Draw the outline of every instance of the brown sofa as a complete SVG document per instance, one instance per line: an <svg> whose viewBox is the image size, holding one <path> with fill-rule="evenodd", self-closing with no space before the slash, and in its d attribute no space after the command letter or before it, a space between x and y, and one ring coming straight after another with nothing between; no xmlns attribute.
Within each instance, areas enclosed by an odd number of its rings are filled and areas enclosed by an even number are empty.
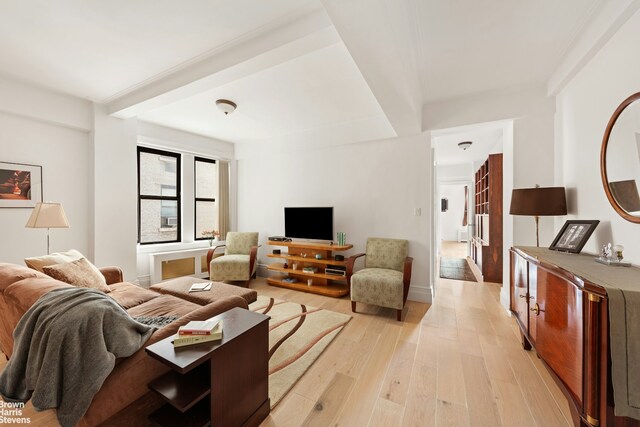
<svg viewBox="0 0 640 427"><path fill-rule="evenodd" d="M144 347L176 333L178 328L191 320L204 320L235 307L247 308L247 300L238 296L225 297L206 305L198 305L171 295L163 295L122 281L122 273L117 267L101 268L111 291L107 294L119 303L133 316L180 316L177 320L155 332ZM169 369L147 355L143 347L131 356L117 361L116 366L94 398L88 410L78 425L83 426L95 426L103 422L148 392L147 383L165 373ZM39 297L54 289L71 286L32 269L12 264L0 263L0 349L7 357L11 356L13 349L13 331L21 317L36 301Z"/></svg>

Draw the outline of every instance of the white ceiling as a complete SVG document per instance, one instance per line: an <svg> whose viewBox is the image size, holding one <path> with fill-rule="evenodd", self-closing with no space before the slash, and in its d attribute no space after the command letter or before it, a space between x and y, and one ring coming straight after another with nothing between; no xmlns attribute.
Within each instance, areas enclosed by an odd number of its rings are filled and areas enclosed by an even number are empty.
<svg viewBox="0 0 640 427"><path fill-rule="evenodd" d="M453 1L427 0L417 1L418 31L417 50L423 101L425 103L504 88L545 83L598 7L603 0L515 0Z"/></svg>
<svg viewBox="0 0 640 427"><path fill-rule="evenodd" d="M296 17L318 3L314 0L198 0L176 1L140 0L2 0L0 7L0 73L47 86L61 92L96 101L101 101L128 90L160 74L168 72L245 35Z"/></svg>
<svg viewBox="0 0 640 427"><path fill-rule="evenodd" d="M421 133L423 104L522 85L544 84L605 0L519 0L453 1L431 0L194 0L184 1L132 0L2 0L0 6L0 74L105 104L117 117L131 117L233 142L268 142L344 143ZM230 98L239 104L238 110L227 118L220 115L213 104L216 98Z"/></svg>
<svg viewBox="0 0 640 427"><path fill-rule="evenodd" d="M489 154L502 152L503 132L503 124L499 122L485 124L460 128L448 129L432 133L432 146L435 150L434 155L434 159L438 165L475 164L485 160ZM472 146L464 151L457 144L464 141L472 141Z"/></svg>
<svg viewBox="0 0 640 427"><path fill-rule="evenodd" d="M341 124L348 124L350 128L350 141L341 142L353 142L368 138L371 123L381 124L377 138L393 137L395 133L361 75L343 43L337 43L198 94L139 115L142 120L216 138L240 143L282 138L290 134L299 134ZM215 106L215 99L229 98L238 105L236 111L226 116Z"/></svg>

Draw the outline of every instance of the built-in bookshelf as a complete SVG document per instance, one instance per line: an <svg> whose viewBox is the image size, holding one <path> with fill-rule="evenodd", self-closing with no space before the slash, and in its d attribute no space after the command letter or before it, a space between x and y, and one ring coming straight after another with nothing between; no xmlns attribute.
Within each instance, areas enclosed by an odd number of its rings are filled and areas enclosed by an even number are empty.
<svg viewBox="0 0 640 427"><path fill-rule="evenodd" d="M471 246L473 259L480 269L484 280L498 283L502 283L502 260L503 234L502 225L503 205L502 201L503 191L503 169L502 154L491 154L475 173L475 227Z"/></svg>

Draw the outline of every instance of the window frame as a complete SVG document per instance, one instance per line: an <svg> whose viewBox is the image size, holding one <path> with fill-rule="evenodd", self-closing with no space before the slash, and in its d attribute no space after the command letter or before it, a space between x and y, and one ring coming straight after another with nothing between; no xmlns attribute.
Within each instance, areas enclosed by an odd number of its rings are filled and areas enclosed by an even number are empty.
<svg viewBox="0 0 640 427"><path fill-rule="evenodd" d="M193 206L194 210L193 227L194 241L198 241L207 240L211 238L203 236L198 237L196 234L197 224L197 204L199 201L206 202L216 202L216 198L207 198L197 197L197 161L216 164L218 162L214 159L206 158L202 157L194 156L194 160L193 177L194 180L193 189L194 202ZM219 188L219 182L218 185Z"/></svg>
<svg viewBox="0 0 640 427"><path fill-rule="evenodd" d="M182 228L181 213L182 209L181 196L181 165L182 155L178 153L137 145L137 182L138 202L137 207L138 245L145 245L161 244L174 243L180 243L182 240ZM177 211L176 240L141 242L141 208L142 200L176 201ZM176 196L163 196L141 195L141 188L140 171L141 173L140 163L141 153L146 153L175 158L176 160Z"/></svg>

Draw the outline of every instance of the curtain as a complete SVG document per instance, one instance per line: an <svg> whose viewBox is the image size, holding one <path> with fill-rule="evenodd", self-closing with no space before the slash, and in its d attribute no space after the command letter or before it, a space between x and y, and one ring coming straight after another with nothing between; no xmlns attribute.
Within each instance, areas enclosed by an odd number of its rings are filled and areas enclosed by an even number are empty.
<svg viewBox="0 0 640 427"><path fill-rule="evenodd" d="M218 206L218 226L220 234L220 239L226 240L226 235L229 230L230 221L229 204L229 162L220 160L218 162L219 201Z"/></svg>
<svg viewBox="0 0 640 427"><path fill-rule="evenodd" d="M462 224L463 226L467 226L468 224L468 186L465 185L464 190L464 198L465 196L464 205L464 212Z"/></svg>

